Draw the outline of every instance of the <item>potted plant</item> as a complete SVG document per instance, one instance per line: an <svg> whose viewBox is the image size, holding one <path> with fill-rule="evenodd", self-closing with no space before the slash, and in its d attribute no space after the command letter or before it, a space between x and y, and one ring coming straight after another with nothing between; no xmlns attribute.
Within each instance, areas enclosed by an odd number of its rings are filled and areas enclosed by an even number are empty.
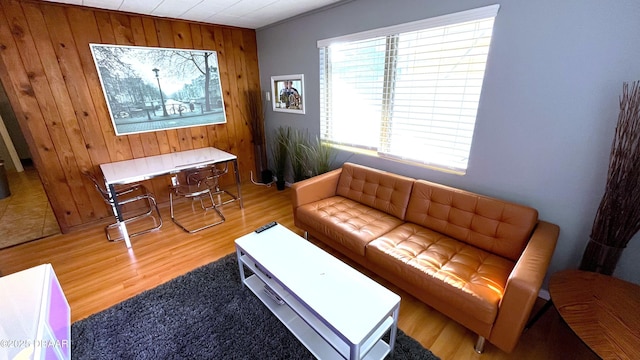
<svg viewBox="0 0 640 360"><path fill-rule="evenodd" d="M620 110L610 155L610 159L605 191L595 217L589 241L587 245L579 269L611 275L614 270L621 255L628 243L640 229L640 84L637 80L630 86L624 82L622 95L620 99Z"/></svg>
<svg viewBox="0 0 640 360"><path fill-rule="evenodd" d="M320 140L317 136L314 142L308 146L307 153L307 157L309 165L311 168L311 175L314 176L325 173L331 170L332 164L336 155L335 149L328 144Z"/></svg>
<svg viewBox="0 0 640 360"><path fill-rule="evenodd" d="M288 153L290 133L290 128L278 127L275 133L271 149L271 155L273 171L276 178L276 185L278 190L284 190L285 186L285 177L288 161Z"/></svg>
<svg viewBox="0 0 640 360"><path fill-rule="evenodd" d="M290 129L290 135L289 148L288 148L293 177L294 182L301 181L310 176L310 172L308 160L308 154L309 142L307 133L301 129Z"/></svg>

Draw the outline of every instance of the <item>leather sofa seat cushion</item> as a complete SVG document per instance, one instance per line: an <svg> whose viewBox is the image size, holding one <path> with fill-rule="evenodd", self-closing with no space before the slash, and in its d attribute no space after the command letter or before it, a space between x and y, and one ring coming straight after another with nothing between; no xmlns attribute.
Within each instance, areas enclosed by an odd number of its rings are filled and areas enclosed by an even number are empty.
<svg viewBox="0 0 640 360"><path fill-rule="evenodd" d="M415 223L475 246L479 248L515 261L520 257L538 220L537 210L527 207L422 180L417 180L414 185L406 214L406 221Z"/></svg>
<svg viewBox="0 0 640 360"><path fill-rule="evenodd" d="M401 220L388 214L357 202L340 196L335 196L298 207L296 211L297 217L310 228L309 230L324 234L334 241L359 254L364 256L366 244L403 223Z"/></svg>
<svg viewBox="0 0 640 360"><path fill-rule="evenodd" d="M405 223L368 244L366 249L367 257L377 267L401 277L414 284L415 288L432 296L447 304L456 312L461 311L489 325L494 323L508 277L515 265L513 261L492 254L418 225L410 223Z"/></svg>
<svg viewBox="0 0 640 360"><path fill-rule="evenodd" d="M350 199L394 216L400 219L404 219L412 188L414 179L395 174L350 163L343 164L342 170L335 194Z"/></svg>

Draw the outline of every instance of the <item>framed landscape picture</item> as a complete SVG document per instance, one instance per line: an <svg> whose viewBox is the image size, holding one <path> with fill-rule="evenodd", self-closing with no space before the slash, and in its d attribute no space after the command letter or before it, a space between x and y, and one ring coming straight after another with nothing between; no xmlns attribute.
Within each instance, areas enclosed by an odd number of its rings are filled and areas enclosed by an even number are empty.
<svg viewBox="0 0 640 360"><path fill-rule="evenodd" d="M193 50L97 44L90 44L91 49L116 135L122 135L187 127L226 123L226 117L216 51L209 50Z"/></svg>
<svg viewBox="0 0 640 360"><path fill-rule="evenodd" d="M304 74L297 74L295 75L272 76L271 79L273 99L272 103L273 111L285 112L301 114L305 114L304 89Z"/></svg>

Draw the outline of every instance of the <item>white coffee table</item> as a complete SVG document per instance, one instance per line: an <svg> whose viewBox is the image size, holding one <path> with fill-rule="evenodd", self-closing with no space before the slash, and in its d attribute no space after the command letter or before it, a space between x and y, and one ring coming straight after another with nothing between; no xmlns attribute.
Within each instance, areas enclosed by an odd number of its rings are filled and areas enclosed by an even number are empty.
<svg viewBox="0 0 640 360"><path fill-rule="evenodd" d="M319 359L382 359L393 351L397 329L400 297L281 225L277 225L260 233L253 232L235 240L242 283L252 290L294 335ZM278 302L265 291L265 285L272 289L282 301ZM381 339L388 331L391 339L388 344ZM245 266L255 273L245 278Z"/></svg>

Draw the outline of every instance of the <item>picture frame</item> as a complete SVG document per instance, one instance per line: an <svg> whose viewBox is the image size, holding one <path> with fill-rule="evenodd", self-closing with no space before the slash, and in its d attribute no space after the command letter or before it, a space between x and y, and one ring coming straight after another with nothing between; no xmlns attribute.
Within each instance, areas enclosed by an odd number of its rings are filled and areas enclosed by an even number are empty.
<svg viewBox="0 0 640 360"><path fill-rule="evenodd" d="M305 114L304 83L304 74L297 74L293 75L271 76L271 84L273 97L272 106L273 111L300 114Z"/></svg>
<svg viewBox="0 0 640 360"><path fill-rule="evenodd" d="M180 128L227 123L216 51L99 44L91 43L90 47L116 136Z"/></svg>

